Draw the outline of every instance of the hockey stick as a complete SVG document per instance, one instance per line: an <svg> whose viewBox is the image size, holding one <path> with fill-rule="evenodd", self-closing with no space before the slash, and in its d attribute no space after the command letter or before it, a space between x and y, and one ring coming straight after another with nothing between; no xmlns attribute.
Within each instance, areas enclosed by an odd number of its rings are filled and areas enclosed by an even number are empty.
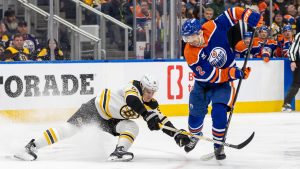
<svg viewBox="0 0 300 169"><path fill-rule="evenodd" d="M244 79L240 78L238 84L232 105L232 107L230 111L226 126L223 139L222 142L224 143L226 141L226 137L228 132L228 130L231 120L234 109L235 104L237 99L242 82L242 80ZM246 55L242 69L243 70L245 70L248 60L249 56L250 58L250 53L252 49L255 34L257 30L255 27L255 29L250 40L249 47L248 45L247 55ZM221 152L222 148L222 146L221 146L216 150L219 154ZM253 139L255 133L253 132L249 138L251 138L249 142Z"/></svg>
<svg viewBox="0 0 300 169"><path fill-rule="evenodd" d="M252 133L252 135L247 139L243 142L239 144L235 145L235 144L226 143L221 141L215 140L212 139L204 136L195 135L191 133L186 131L186 132L181 133L183 134L194 137L199 138L199 139L214 143L229 147L237 149L241 149L250 143L254 136L254 133ZM160 124L160 128L163 129L170 130L168 131L178 132L179 130L172 127L167 126Z"/></svg>

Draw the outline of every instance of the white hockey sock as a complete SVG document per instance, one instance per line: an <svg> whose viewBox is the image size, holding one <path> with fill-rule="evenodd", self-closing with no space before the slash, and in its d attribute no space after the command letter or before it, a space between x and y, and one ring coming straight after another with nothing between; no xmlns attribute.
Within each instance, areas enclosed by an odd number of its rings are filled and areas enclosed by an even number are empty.
<svg viewBox="0 0 300 169"><path fill-rule="evenodd" d="M139 130L139 129L136 123L130 120L124 120L120 122L119 122L116 127L116 131L120 134L117 146L123 146L125 151L127 151L130 147L134 141L134 140L138 134Z"/></svg>
<svg viewBox="0 0 300 169"><path fill-rule="evenodd" d="M39 137L35 139L35 142L34 142L37 148L38 149L55 143L60 140L62 140L66 138L68 138L76 134L79 129L79 128L73 125L67 123L55 128L50 128L44 131L42 136Z"/></svg>

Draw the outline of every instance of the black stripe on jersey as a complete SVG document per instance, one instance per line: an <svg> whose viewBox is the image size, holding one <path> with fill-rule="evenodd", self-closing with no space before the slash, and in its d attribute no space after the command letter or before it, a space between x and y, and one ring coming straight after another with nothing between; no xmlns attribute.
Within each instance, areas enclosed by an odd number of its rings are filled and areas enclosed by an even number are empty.
<svg viewBox="0 0 300 169"><path fill-rule="evenodd" d="M102 105L104 109L105 113L106 111L106 105L107 95L108 89L105 89L105 91L103 101L103 105Z"/></svg>
<svg viewBox="0 0 300 169"><path fill-rule="evenodd" d="M142 90L141 86L140 81L133 80L132 85L133 83L133 87L134 85L138 90L141 95L142 95Z"/></svg>
<svg viewBox="0 0 300 169"><path fill-rule="evenodd" d="M165 116L159 121L162 122L168 117Z"/></svg>
<svg viewBox="0 0 300 169"><path fill-rule="evenodd" d="M298 59L296 58L299 48L299 41L300 37L299 36L300 34L297 34L295 38L295 40L293 44L291 46L289 50L289 56L291 61L295 61Z"/></svg>
<svg viewBox="0 0 300 169"><path fill-rule="evenodd" d="M47 133L50 139L52 144L56 143L55 142L49 130L46 130Z"/></svg>
<svg viewBox="0 0 300 169"><path fill-rule="evenodd" d="M134 140L134 139L131 135L123 133L119 136L125 135L132 139L133 142Z"/></svg>

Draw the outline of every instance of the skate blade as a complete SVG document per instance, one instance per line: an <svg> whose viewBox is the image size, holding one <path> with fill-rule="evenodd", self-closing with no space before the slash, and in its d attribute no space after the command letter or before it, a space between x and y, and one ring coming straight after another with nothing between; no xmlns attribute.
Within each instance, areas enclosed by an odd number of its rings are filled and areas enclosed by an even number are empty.
<svg viewBox="0 0 300 169"><path fill-rule="evenodd" d="M116 162L127 162L132 160L134 158L132 156L128 155L123 155L123 157L121 158L116 157L118 156L110 156L107 160L107 161Z"/></svg>
<svg viewBox="0 0 300 169"><path fill-rule="evenodd" d="M25 161L33 161L36 159L34 157L29 154L25 153L21 154L16 154L12 156L13 158L18 160Z"/></svg>

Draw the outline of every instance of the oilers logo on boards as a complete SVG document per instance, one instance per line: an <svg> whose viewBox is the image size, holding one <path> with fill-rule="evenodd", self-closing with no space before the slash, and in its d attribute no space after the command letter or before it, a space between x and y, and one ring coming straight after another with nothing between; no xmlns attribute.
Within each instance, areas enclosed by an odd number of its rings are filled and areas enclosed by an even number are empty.
<svg viewBox="0 0 300 169"><path fill-rule="evenodd" d="M209 63L213 66L219 68L224 66L227 60L227 56L226 52L223 48L219 47L214 47L216 48L213 48L208 58Z"/></svg>

